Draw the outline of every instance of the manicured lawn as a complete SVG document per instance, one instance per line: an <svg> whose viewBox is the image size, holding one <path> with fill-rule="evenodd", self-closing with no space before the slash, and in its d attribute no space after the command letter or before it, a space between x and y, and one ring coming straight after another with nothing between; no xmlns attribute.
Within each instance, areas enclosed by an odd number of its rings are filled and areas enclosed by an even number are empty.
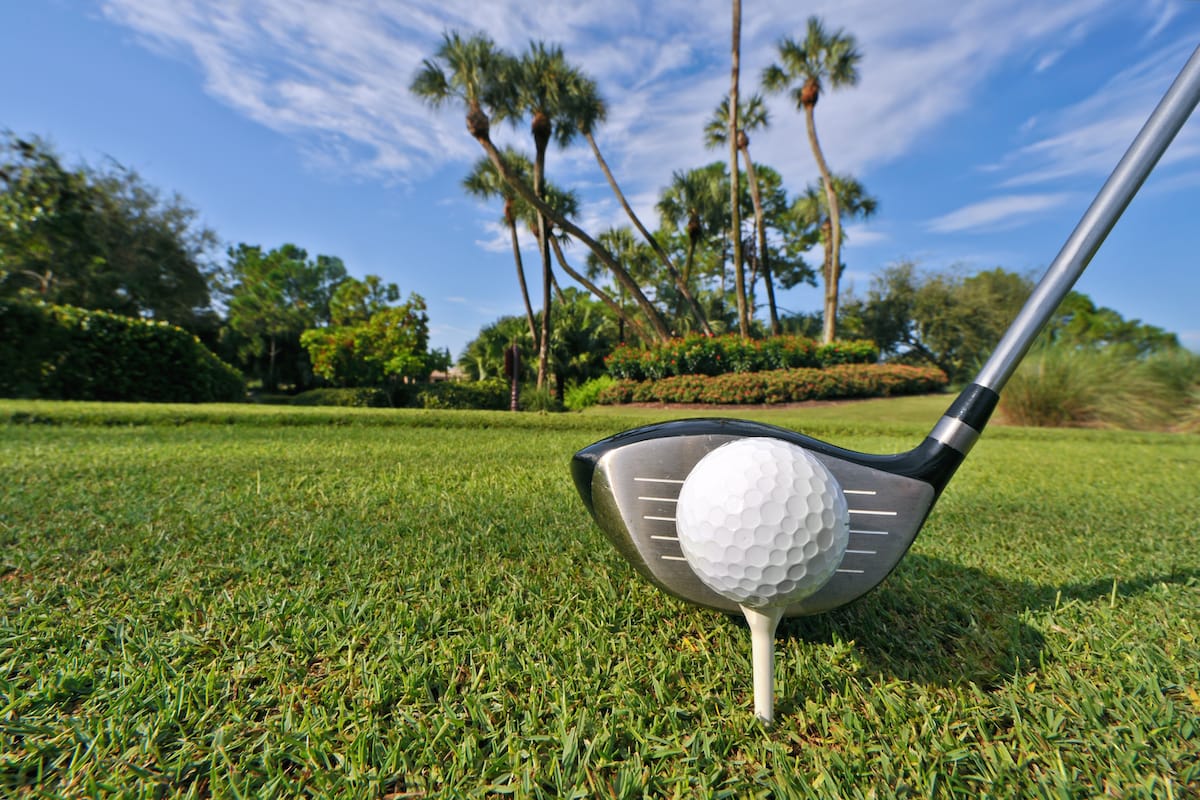
<svg viewBox="0 0 1200 800"><path fill-rule="evenodd" d="M681 605L649 586L609 547L576 498L566 466L574 450L621 428L678 415L660 410L558 416L223 406L111 406L0 401L0 795L174 797L237 796L843 797L896 796L1198 797L1200 784L1200 436L992 428L950 486L908 557L882 587L848 609L783 624L777 644L777 725L765 730L752 717L748 632L738 620ZM905 399L750 414L864 450L895 451L914 444L946 405L946 397Z"/></svg>

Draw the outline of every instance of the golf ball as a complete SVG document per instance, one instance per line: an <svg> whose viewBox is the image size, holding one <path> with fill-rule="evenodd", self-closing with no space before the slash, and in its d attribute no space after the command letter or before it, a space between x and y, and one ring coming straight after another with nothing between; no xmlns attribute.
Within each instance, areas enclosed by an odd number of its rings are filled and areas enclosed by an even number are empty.
<svg viewBox="0 0 1200 800"><path fill-rule="evenodd" d="M849 532L849 511L836 479L819 460L798 445L772 438L743 438L723 445L706 454L686 477L679 498L676 517L677 534L686 560L703 583L720 595L741 605L760 608L788 604L814 593L832 577L846 550Z"/></svg>

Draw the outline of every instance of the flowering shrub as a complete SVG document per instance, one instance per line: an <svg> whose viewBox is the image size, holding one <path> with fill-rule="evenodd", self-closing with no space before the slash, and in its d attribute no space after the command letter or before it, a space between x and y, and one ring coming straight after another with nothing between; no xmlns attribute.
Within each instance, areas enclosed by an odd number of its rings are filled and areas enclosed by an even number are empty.
<svg viewBox="0 0 1200 800"><path fill-rule="evenodd" d="M748 373L784 369L821 367L844 364L865 364L877 361L879 352L872 342L864 340L846 340L818 346L814 340L799 336L782 336L759 340L748 340L736 335L713 337L692 335L644 349L621 345L605 360L609 374L618 379L643 380L689 375L715 376L730 373Z"/></svg>
<svg viewBox="0 0 1200 800"><path fill-rule="evenodd" d="M624 379L615 381L599 393L598 402L604 404L639 402L736 404L767 404L841 398L872 397L925 393L945 389L947 376L937 368L884 364L842 364L823 369L799 368L747 373L731 373L717 376L683 375L656 380L639 381Z"/></svg>

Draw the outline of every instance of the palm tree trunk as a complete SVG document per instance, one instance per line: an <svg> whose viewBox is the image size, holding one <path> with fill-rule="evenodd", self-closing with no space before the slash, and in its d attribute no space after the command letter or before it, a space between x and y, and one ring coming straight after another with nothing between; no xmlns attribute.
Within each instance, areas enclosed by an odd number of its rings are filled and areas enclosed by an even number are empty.
<svg viewBox="0 0 1200 800"><path fill-rule="evenodd" d="M736 295L740 333L743 338L749 338L750 333L743 259L741 243L740 188L737 139L738 127L738 102L740 49L741 0L732 0L732 56L729 127L731 182L731 222Z"/></svg>
<svg viewBox="0 0 1200 800"><path fill-rule="evenodd" d="M627 325L641 341L649 341L643 328L626 314L623 308L612 297L581 274L573 269L566 260L560 245L555 237L551 237L550 242L558 262L566 273L586 288L611 310L616 315L622 326Z"/></svg>
<svg viewBox="0 0 1200 800"><path fill-rule="evenodd" d="M542 292L543 307L540 336L538 343L538 366L536 386L540 392L545 386L548 373L551 324L552 279L548 230L544 213L539 212L537 216L538 230L538 244L542 262L543 294ZM545 143L537 139L534 168L534 192L540 200L544 192Z"/></svg>
<svg viewBox="0 0 1200 800"><path fill-rule="evenodd" d="M840 210L833 184L832 176L826 163L816 135L813 105L806 104L804 108L808 136L813 153L821 174L830 216L831 230L829 240L826 246L827 268L823 315L823 343L827 344L832 343L836 335L836 317L838 301L838 286L840 278Z"/></svg>
<svg viewBox="0 0 1200 800"><path fill-rule="evenodd" d="M662 341L668 341L672 336L660 312L651 304L632 277L612 256L606 249L575 224L559 214L542 200L511 172L489 137L476 137L499 173L512 188L548 219L561 229L583 242L626 288L635 302L642 310L658 338Z"/></svg>
<svg viewBox="0 0 1200 800"><path fill-rule="evenodd" d="M701 308L690 291L685 277L679 273L668 255L657 240L645 227L628 202L610 170L590 131L584 131L583 135L589 143L598 162L612 190L632 222L664 265L686 302L705 335L712 336L713 332Z"/></svg>
<svg viewBox="0 0 1200 800"><path fill-rule="evenodd" d="M775 335L780 335L781 327L778 316L772 276L770 271L760 189L752 160L747 146L742 148L742 152L747 171L747 176L750 187L751 195L755 213L759 255L759 259L767 293L771 333Z"/></svg>
<svg viewBox="0 0 1200 800"><path fill-rule="evenodd" d="M506 220L509 226L514 258L520 287L532 341L536 344L538 340L535 318L532 308L523 266L523 262L519 245L519 237L515 220L506 210Z"/></svg>

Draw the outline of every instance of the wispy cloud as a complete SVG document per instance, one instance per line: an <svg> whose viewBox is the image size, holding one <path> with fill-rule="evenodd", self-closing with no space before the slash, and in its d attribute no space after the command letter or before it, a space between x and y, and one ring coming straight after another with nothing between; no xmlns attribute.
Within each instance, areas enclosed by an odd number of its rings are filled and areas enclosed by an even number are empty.
<svg viewBox="0 0 1200 800"><path fill-rule="evenodd" d="M857 246L873 245L889 241L891 238L888 234L881 231L872 229L864 225L849 225L844 227L843 231L847 241Z"/></svg>
<svg viewBox="0 0 1200 800"><path fill-rule="evenodd" d="M950 213L931 220L927 225L927 229L936 233L956 233L983 229L994 230L1019 224L1040 213L1057 207L1068 201L1071 195L1067 193L1017 194L1000 196L968 205Z"/></svg>
<svg viewBox="0 0 1200 800"><path fill-rule="evenodd" d="M994 167L1013 174L1001 184L1009 189L1077 177L1107 174L1125 150L1194 47L1191 39L1157 49L1152 56L1127 68L1100 87L1094 94L1061 110L1038 117L1037 130L1048 131L1043 137L1012 152ZM1167 157L1167 163L1188 159L1200 152L1200 132L1193 128L1185 129Z"/></svg>
<svg viewBox="0 0 1200 800"><path fill-rule="evenodd" d="M669 180L668 164L701 163L707 158L699 135L704 121L727 88L728 5L718 0L670 0L650 5L618 0L599 5L578 0L546 6L523 0L408 0L404 2L295 0L105 0L103 10L111 20L134 31L143 44L195 63L210 94L261 124L293 136L353 173L417 178L448 162L465 162L477 155L457 109L433 114L406 90L413 74L447 29L486 30L504 47L520 51L532 37L562 43L572 59L596 77L609 102L610 117L602 135L610 158L644 187ZM747 19L743 40L743 82L750 87L769 62L780 34L801 32L808 14L822 15L831 26L851 26L866 54L861 85L852 93L832 93L822 100L820 118L830 157L840 171L854 171L901 156L913 143L969 102L973 92L1007 56L1050 46L1057 36L1103 16L1109 0L1064 0L1048 8L1038 3L1014 9L1008 0L981 0L947 15L943 0L820 2L803 8L778 0ZM761 157L787 174L816 175L805 145L797 138L798 119L755 138ZM779 98L771 101L778 122L796 114ZM938 91L914 91L936 74Z"/></svg>

